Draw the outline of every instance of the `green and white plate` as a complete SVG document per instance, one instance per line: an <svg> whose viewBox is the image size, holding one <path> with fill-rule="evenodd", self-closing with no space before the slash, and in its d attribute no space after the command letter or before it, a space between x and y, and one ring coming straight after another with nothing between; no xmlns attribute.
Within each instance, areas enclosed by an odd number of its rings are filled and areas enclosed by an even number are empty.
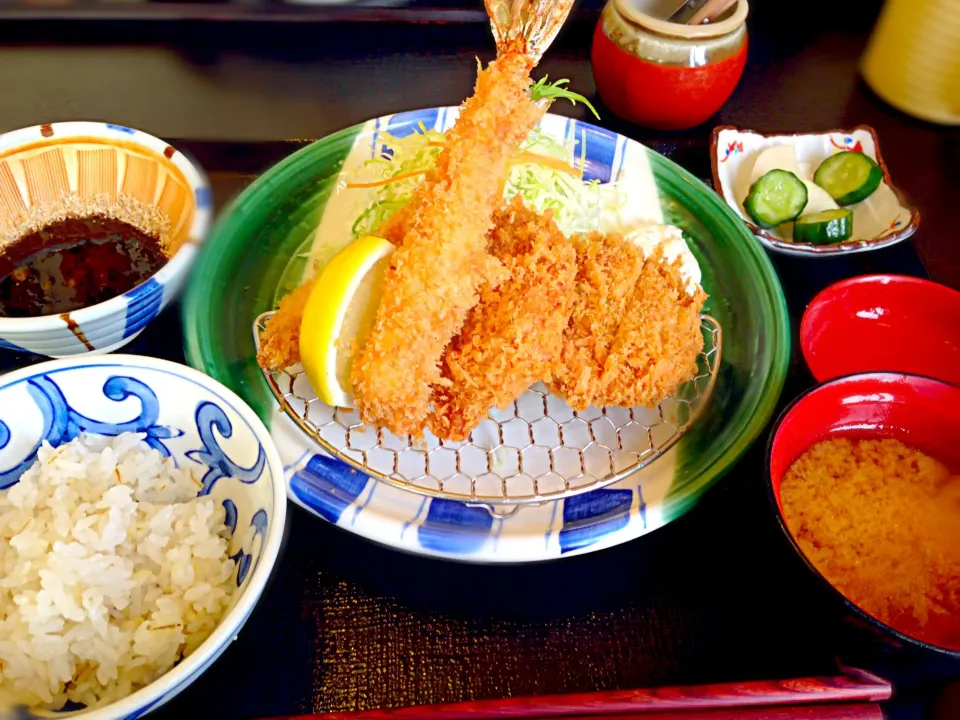
<svg viewBox="0 0 960 720"><path fill-rule="evenodd" d="M587 179L616 183L627 196L628 213L680 227L687 245L681 251L710 297L704 310L723 327L723 353L716 386L703 414L673 448L649 466L606 488L520 510L509 518L495 518L485 509L450 500L424 497L373 479L328 456L281 412L255 360L253 321L258 315L274 308L280 297L299 284L308 268L307 256L327 258L350 241L352 223L370 199L361 192L337 192L344 174L378 153L380 132L401 138L421 127L445 131L455 120L458 108L433 108L378 118L327 137L288 157L253 183L223 214L199 256L184 305L185 350L189 363L231 387L255 409L270 428L286 465L289 498L309 511L365 538L411 552L473 562L532 562L593 551L637 538L681 516L744 453L769 421L782 390L789 359L789 324L783 294L773 268L756 239L718 196L679 166L634 141L586 123L548 114L540 131L569 144Z"/></svg>

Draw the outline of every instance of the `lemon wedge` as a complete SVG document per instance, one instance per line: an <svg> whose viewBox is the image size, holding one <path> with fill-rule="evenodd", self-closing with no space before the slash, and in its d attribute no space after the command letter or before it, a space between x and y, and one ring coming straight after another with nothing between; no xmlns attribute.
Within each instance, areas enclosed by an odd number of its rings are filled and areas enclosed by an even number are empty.
<svg viewBox="0 0 960 720"><path fill-rule="evenodd" d="M332 258L322 271L308 299L301 323L300 350L303 367L319 399L330 406L353 408L353 399L350 379L354 357L373 325L382 294L384 275L395 247L387 240L373 236L363 236L354 241Z"/></svg>

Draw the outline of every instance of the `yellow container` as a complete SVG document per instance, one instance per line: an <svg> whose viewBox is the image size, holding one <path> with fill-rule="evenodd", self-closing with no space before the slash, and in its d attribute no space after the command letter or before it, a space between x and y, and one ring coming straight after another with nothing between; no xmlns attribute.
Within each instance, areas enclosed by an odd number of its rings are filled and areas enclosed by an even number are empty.
<svg viewBox="0 0 960 720"><path fill-rule="evenodd" d="M913 116L939 124L960 125L960 0L887 0L861 62L861 71L866 81L879 96L895 107Z"/></svg>

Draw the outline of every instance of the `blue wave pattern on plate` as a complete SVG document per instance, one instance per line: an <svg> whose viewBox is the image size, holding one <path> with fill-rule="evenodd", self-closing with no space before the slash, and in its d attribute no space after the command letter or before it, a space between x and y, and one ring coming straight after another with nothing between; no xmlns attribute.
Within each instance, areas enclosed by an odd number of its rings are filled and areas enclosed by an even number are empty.
<svg viewBox="0 0 960 720"><path fill-rule="evenodd" d="M375 121L375 128L371 141L371 158L384 157L389 157L393 154L381 142L381 132L386 132L399 139L404 138L419 130L421 123L426 130L440 129L439 121L443 113L439 107L426 110L410 111L395 114L385 119L380 118Z"/></svg>
<svg viewBox="0 0 960 720"><path fill-rule="evenodd" d="M446 553L467 554L477 551L485 544L490 531L493 526L493 518L486 509L468 506L461 502L437 499L431 499L425 520L417 529L418 544L427 549ZM459 528L459 532L451 532L451 527Z"/></svg>
<svg viewBox="0 0 960 720"><path fill-rule="evenodd" d="M626 139L616 134L588 124L570 120L568 128L568 142L573 148L574 164L583 171L583 178L587 181L599 181L603 185L619 178L625 155Z"/></svg>
<svg viewBox="0 0 960 720"><path fill-rule="evenodd" d="M597 541L613 532L626 526L629 522L631 509L633 505L633 491L628 489L602 489L563 500L563 527L559 532L560 553L565 553L582 548Z"/></svg>
<svg viewBox="0 0 960 720"><path fill-rule="evenodd" d="M340 461L325 455L312 455L306 464L292 472L290 476L290 487L298 499L325 519L333 523L337 523L345 510L355 503L367 485L372 479L367 475L352 468Z"/></svg>

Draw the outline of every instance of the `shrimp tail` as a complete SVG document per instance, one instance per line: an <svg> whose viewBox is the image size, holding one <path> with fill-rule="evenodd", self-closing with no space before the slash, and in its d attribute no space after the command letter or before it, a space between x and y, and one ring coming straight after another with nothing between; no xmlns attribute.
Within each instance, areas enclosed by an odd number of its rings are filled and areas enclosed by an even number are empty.
<svg viewBox="0 0 960 720"><path fill-rule="evenodd" d="M485 0L485 6L490 19L499 56L514 53L530 56L536 64L552 43L572 8L575 0Z"/></svg>

